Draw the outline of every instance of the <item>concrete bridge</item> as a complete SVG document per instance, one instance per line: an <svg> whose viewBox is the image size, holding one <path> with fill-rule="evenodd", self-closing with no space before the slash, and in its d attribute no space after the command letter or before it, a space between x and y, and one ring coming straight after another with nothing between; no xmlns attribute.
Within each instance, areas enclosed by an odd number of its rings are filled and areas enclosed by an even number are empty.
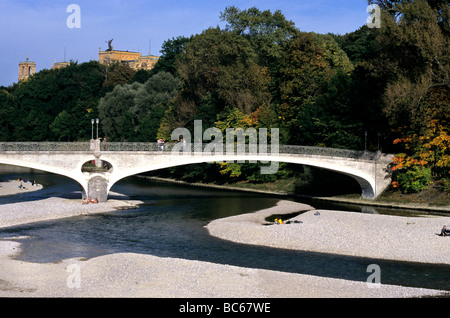
<svg viewBox="0 0 450 318"><path fill-rule="evenodd" d="M389 170L393 155L340 149L297 146L277 146L276 152L235 151L231 152L209 151L204 147L199 150L194 147L186 146L181 150L172 144L169 149L160 150L156 143L115 143L101 144L97 141L69 143L44 142L0 143L0 164L5 164L26 167L66 176L78 182L83 190L83 197L98 198L99 202L105 202L112 186L123 178L149 171L184 165L208 162L254 162L258 161L264 163L263 169L277 168L279 162L298 164L322 168L348 175L355 179L361 187L362 198L374 199L384 191L391 182ZM93 161L97 167L104 166L108 168L103 172L87 172L82 170L83 164Z"/></svg>

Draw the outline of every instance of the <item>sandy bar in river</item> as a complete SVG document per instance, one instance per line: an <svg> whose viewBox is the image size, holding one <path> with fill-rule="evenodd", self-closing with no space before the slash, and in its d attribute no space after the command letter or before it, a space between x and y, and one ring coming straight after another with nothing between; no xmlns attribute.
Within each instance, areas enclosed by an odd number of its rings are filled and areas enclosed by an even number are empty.
<svg viewBox="0 0 450 318"><path fill-rule="evenodd" d="M183 297L208 298L264 298L341 297L363 298L414 297L443 295L442 291L386 285L374 289L372 284L338 279L239 267L192 260L159 257L133 253L119 253L87 259L67 259L57 263L42 264L26 262L13 259L21 250L20 244L8 237L0 240L0 297L150 297L179 298ZM276 207L257 212L213 221L206 227L212 235L237 242L286 248L353 255L368 255L375 257L428 261L449 264L449 257L440 255L449 250L450 239L434 235L445 223L450 224L450 218L409 218L334 211L319 211L321 215L315 216L313 207L288 201L280 201ZM126 200L110 200L106 203L82 205L81 201L52 197L48 199L4 204L0 206L0 228L45 220L96 213L106 213L120 207L130 207L140 202ZM294 218L303 222L279 225L264 225L266 216L273 214L285 214L303 210L312 210Z"/></svg>

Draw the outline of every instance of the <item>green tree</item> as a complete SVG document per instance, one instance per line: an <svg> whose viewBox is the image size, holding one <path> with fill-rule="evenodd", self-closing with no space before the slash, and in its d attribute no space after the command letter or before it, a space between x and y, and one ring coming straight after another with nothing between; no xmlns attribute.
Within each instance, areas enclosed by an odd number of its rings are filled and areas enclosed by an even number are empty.
<svg viewBox="0 0 450 318"><path fill-rule="evenodd" d="M134 107L134 100L138 90L143 84L136 82L135 83L115 86L112 92L106 94L100 101L98 107L99 113L99 117L102 123L103 132L108 139L116 141L135 141L137 136L136 132L138 124L131 109Z"/></svg>
<svg viewBox="0 0 450 318"><path fill-rule="evenodd" d="M382 27L376 43L379 54L378 63L382 65L387 82L385 91L383 95L384 111L392 126L399 135L394 141L396 156L394 162L394 187L399 187L402 192L417 192L427 188L432 178L440 179L448 176L450 164L448 146L450 141L448 123L450 116L449 104L450 76L450 49L448 20L450 7L448 1L432 1L418 0L416 1L393 1L389 7L382 3L383 12Z"/></svg>
<svg viewBox="0 0 450 318"><path fill-rule="evenodd" d="M333 148L358 149L364 148L363 141L364 132L363 123L361 119L364 109L352 98L353 90L353 80L351 76L341 70L333 77L322 95L318 97L315 103L306 104L302 116L298 118L298 133L301 137L302 144L306 145L332 147Z"/></svg>
<svg viewBox="0 0 450 318"><path fill-rule="evenodd" d="M273 13L269 10L262 11L255 7L250 8L246 10L241 10L233 6L229 6L220 15L221 20L227 23L225 30L246 38L250 43L256 52L258 65L268 68L268 75L270 76L269 91L275 97L279 84L278 79L275 75L279 72L280 64L284 57L284 53L287 44L299 31L293 22L289 20L278 10Z"/></svg>
<svg viewBox="0 0 450 318"><path fill-rule="evenodd" d="M103 85L106 87L113 87L117 85L123 85L131 82L136 73L137 72L127 64L117 62L105 67L105 79Z"/></svg>
<svg viewBox="0 0 450 318"><path fill-rule="evenodd" d="M299 124L303 116L306 105L312 107L316 104L317 100L326 90L329 83L338 70L346 72L351 72L352 65L345 53L339 48L337 44L331 36L321 36L311 33L298 33L298 35L291 40L286 47L285 57L282 62L279 73L277 75L279 82L279 98L276 110L279 118L280 126L288 131L288 139L284 142L299 143L304 143L303 137L298 134Z"/></svg>
<svg viewBox="0 0 450 318"><path fill-rule="evenodd" d="M99 63L95 61L79 64L74 64L58 71L58 80L63 96L70 96L67 101L62 102L64 112L68 115L71 120L65 123L68 136L62 136L58 131L54 129L57 126L61 127L61 123L57 123L54 121L60 121L62 117L56 117L50 126L53 140L85 140L91 137L91 119L98 117L98 112L97 107L99 100L104 93L102 67Z"/></svg>
<svg viewBox="0 0 450 318"><path fill-rule="evenodd" d="M143 84L136 82L129 84L115 86L112 92L108 93L101 99L98 107L100 118L103 124L103 131L109 139L114 140L139 141L154 141L163 116L170 102L178 92L179 88L179 81L169 73L161 72L152 76L148 81Z"/></svg>
<svg viewBox="0 0 450 318"><path fill-rule="evenodd" d="M354 65L375 58L377 50L376 49L376 39L379 32L376 28L372 29L368 28L366 24L357 30L344 35L332 35L336 41Z"/></svg>
<svg viewBox="0 0 450 318"><path fill-rule="evenodd" d="M63 110L55 119L50 125L50 128L52 132L56 137L57 135L57 139L61 141L70 141L73 136L73 132L72 130L74 119L72 115L70 114L65 110Z"/></svg>
<svg viewBox="0 0 450 318"><path fill-rule="evenodd" d="M174 102L173 110L176 117L175 127L185 126L192 121L197 114L217 114L227 108L236 108L247 114L252 112L265 103L270 102L271 97L268 88L270 77L267 68L257 65L257 54L247 39L239 35L215 28L211 28L192 38L178 58L176 64L183 89Z"/></svg>
<svg viewBox="0 0 450 318"><path fill-rule="evenodd" d="M15 107L17 107L16 118L13 122L14 129L13 132L13 139L19 141L41 141L50 139L49 130L49 125L63 108L63 103L69 98L64 96L60 92L60 87L58 84L56 71L44 70L36 74L26 82L22 82L13 93Z"/></svg>
<svg viewBox="0 0 450 318"><path fill-rule="evenodd" d="M13 95L6 89L0 88L0 141L12 141L12 133L14 129L13 124L16 118L16 109L14 105Z"/></svg>
<svg viewBox="0 0 450 318"><path fill-rule="evenodd" d="M421 129L426 123L423 119L429 106L423 102L430 89L437 87L449 87L450 72L450 50L449 37L445 32L442 24L443 14L449 7L448 3L444 5L446 10L434 10L426 0L418 0L413 2L405 1L399 1L393 5L392 9L399 13L396 18L388 14L383 15L382 26L378 40L378 45L381 52L381 62L384 66L385 71L389 73L389 79L384 97L386 115L391 119L392 125L402 126L407 125L414 129Z"/></svg>
<svg viewBox="0 0 450 318"><path fill-rule="evenodd" d="M146 82L152 76L152 72L144 69L139 69L134 75L132 79L131 78L131 83L136 82L138 82L142 84Z"/></svg>
<svg viewBox="0 0 450 318"><path fill-rule="evenodd" d="M164 42L161 49L161 55L157 63L154 68L151 72L154 74L161 72L161 71L170 73L174 76L178 76L178 72L175 63L178 57L182 52L187 43L192 40L192 36L189 38L182 36L178 36L180 37L170 39Z"/></svg>
<svg viewBox="0 0 450 318"><path fill-rule="evenodd" d="M11 89L8 104L14 108L14 116L9 125L15 127L11 131L10 140L32 141L57 140L86 140L90 137L89 129L90 121L89 112L96 114L98 100L104 92L102 87L103 79L102 69L98 62L93 61L80 64L72 61L69 66L62 69L48 70L42 70L26 81L20 83ZM71 121L66 123L67 128L62 129L62 119L71 117ZM61 135L62 130L66 132Z"/></svg>
<svg viewBox="0 0 450 318"><path fill-rule="evenodd" d="M225 29L226 30L247 38L258 53L259 57L259 65L270 66L272 62L282 57L282 52L283 48L282 43L287 41L298 32L293 22L286 19L279 9L273 13L269 10L261 11L257 8L253 7L247 10L241 10L233 6L229 6L220 15L221 20L227 22Z"/></svg>
<svg viewBox="0 0 450 318"><path fill-rule="evenodd" d="M354 67L352 62L350 60L345 51L341 48L332 35L326 34L311 33L317 46L322 51L318 54L323 54L323 58L327 61L330 67L336 69L341 70L348 73L352 72Z"/></svg>
<svg viewBox="0 0 450 318"><path fill-rule="evenodd" d="M173 100L178 93L180 88L180 81L171 74L166 72L160 72L151 77L146 83L138 88L134 102L134 106L131 110L134 116L139 123L138 128L139 140L147 140L151 141L156 140L159 127L162 119L168 106L169 102Z"/></svg>

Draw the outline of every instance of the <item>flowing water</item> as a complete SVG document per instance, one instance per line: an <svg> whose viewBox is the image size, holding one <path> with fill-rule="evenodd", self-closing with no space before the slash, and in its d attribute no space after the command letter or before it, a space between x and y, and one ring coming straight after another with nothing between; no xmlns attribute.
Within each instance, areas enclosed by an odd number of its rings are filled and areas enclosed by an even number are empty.
<svg viewBox="0 0 450 318"><path fill-rule="evenodd" d="M260 194L208 189L158 183L135 177L131 177L121 181L112 188L113 192L150 203L136 209L36 223L0 229L0 238L26 236L31 238L20 240L23 250L18 259L38 263L55 262L72 257L89 258L114 253L136 253L149 254L161 257L173 257L253 268L257 268L360 281L366 281L371 273L367 271L370 264L377 264L381 269L381 283L406 286L450 290L450 266L374 259L280 249L233 243L210 236L204 226L215 219L243 213L247 213L274 206L279 198ZM4 197L0 197L0 204L25 200L32 201L51 196L59 196L69 198L80 198L79 186L69 179L48 173L7 166L0 166L0 177L32 179L44 185L45 189L34 193ZM366 207L327 204L326 208L357 211L366 211ZM314 203L315 208L321 208L318 204ZM389 209L382 212L389 213Z"/></svg>

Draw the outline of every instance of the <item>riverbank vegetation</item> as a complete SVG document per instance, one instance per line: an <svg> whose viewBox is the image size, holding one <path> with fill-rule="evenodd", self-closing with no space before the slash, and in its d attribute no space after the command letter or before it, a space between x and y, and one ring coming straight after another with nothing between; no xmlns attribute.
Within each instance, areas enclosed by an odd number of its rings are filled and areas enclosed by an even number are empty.
<svg viewBox="0 0 450 318"><path fill-rule="evenodd" d="M448 194L450 181L450 139L449 24L450 8L448 1L438 0L396 1L369 0L381 7L381 29L364 26L346 35L309 33L301 31L279 11L262 11L257 8L242 10L233 6L225 8L219 17L225 24L225 28L211 27L193 36L168 39L162 47L160 60L152 71L134 71L125 64L106 66L94 61L79 63L73 60L67 68L40 71L27 81L0 88L0 141L69 141L91 139L91 118L100 118L100 133L111 141L139 141L154 142L158 138L170 139L172 130L181 126L192 130L194 120L203 120L203 128L280 128L280 143L395 153L392 192L404 195L422 192L432 188ZM264 183L276 186L291 178L301 180L293 183L301 189L302 180L325 175L310 168L282 165L277 175L261 175L256 164L212 164L181 168L170 171L191 180L208 176L232 183L239 183L257 187ZM332 174L327 174L327 185L340 178ZM311 191L307 186L301 191Z"/></svg>

